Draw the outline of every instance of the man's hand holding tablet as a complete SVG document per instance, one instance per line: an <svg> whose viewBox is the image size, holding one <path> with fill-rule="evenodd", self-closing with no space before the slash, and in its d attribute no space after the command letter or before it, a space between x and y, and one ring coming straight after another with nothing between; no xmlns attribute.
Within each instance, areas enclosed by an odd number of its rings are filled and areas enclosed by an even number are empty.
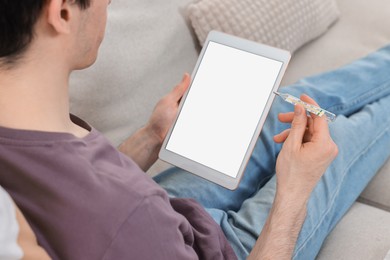
<svg viewBox="0 0 390 260"><path fill-rule="evenodd" d="M194 70L191 84L181 101L178 115L163 143L159 156L163 160L220 185L230 189L235 189L238 185L266 118L274 98L273 91L277 90L290 58L289 52L260 44L218 32L211 32L206 41Z"/></svg>

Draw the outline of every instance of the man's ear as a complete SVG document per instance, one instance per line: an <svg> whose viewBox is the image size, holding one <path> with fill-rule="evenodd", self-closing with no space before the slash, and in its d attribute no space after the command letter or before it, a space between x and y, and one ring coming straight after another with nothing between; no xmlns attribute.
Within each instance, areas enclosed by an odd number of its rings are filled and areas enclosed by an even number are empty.
<svg viewBox="0 0 390 260"><path fill-rule="evenodd" d="M74 6L72 6L71 2L67 0L49 0L47 6L47 16L48 22L53 28L53 29L59 33L64 33L66 34L70 32L70 20L72 17L72 11L74 11Z"/></svg>

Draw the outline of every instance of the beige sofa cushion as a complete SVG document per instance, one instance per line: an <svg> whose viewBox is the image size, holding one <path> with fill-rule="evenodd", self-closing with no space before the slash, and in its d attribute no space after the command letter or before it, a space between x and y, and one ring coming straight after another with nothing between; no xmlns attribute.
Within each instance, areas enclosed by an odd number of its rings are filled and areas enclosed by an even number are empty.
<svg viewBox="0 0 390 260"><path fill-rule="evenodd" d="M368 260L383 260L390 249L390 241L389 237L390 231L390 213L361 203L355 203L327 238L316 260L340 259L347 260L363 259Z"/></svg>
<svg viewBox="0 0 390 260"><path fill-rule="evenodd" d="M201 44L204 42L208 34L212 30L217 30L291 51L291 53L307 42L315 38L324 33L331 24L337 19L339 12L335 0L238 0L202 0L191 5L188 10L190 19Z"/></svg>
<svg viewBox="0 0 390 260"><path fill-rule="evenodd" d="M390 183L390 158L385 165L381 168L377 174L372 180L360 196L359 201L363 202L370 205L386 210L390 212L390 187L389 189ZM390 232L389 235L390 237Z"/></svg>

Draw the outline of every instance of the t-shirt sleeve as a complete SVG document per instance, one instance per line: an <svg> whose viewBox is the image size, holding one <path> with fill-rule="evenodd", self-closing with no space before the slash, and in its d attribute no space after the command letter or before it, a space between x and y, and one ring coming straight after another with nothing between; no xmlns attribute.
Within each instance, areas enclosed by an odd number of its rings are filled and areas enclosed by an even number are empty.
<svg viewBox="0 0 390 260"><path fill-rule="evenodd" d="M181 215L176 213L172 208L169 202L165 198L158 196L152 196L144 199L134 211L129 216L118 231L114 239L104 255L104 259L122 259L127 256L133 259L159 259L163 260L186 259L199 259L193 248L194 238L189 222Z"/></svg>

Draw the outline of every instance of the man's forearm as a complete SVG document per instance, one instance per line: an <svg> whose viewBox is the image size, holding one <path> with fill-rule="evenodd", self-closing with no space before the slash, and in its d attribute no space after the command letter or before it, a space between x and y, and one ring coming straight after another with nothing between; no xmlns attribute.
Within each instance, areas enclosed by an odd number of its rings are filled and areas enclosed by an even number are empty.
<svg viewBox="0 0 390 260"><path fill-rule="evenodd" d="M135 161L142 170L146 171L155 163L158 158L158 153L160 149L162 142L158 137L154 135L152 131L145 127L143 127L121 144L118 149L123 153L130 157L130 158Z"/></svg>
<svg viewBox="0 0 390 260"><path fill-rule="evenodd" d="M264 227L253 249L248 258L249 260L258 259L291 259L295 247L296 241L304 221L306 214L306 206L307 200L302 198L294 199L294 196L286 196L282 197L277 195L275 199L274 203Z"/></svg>

